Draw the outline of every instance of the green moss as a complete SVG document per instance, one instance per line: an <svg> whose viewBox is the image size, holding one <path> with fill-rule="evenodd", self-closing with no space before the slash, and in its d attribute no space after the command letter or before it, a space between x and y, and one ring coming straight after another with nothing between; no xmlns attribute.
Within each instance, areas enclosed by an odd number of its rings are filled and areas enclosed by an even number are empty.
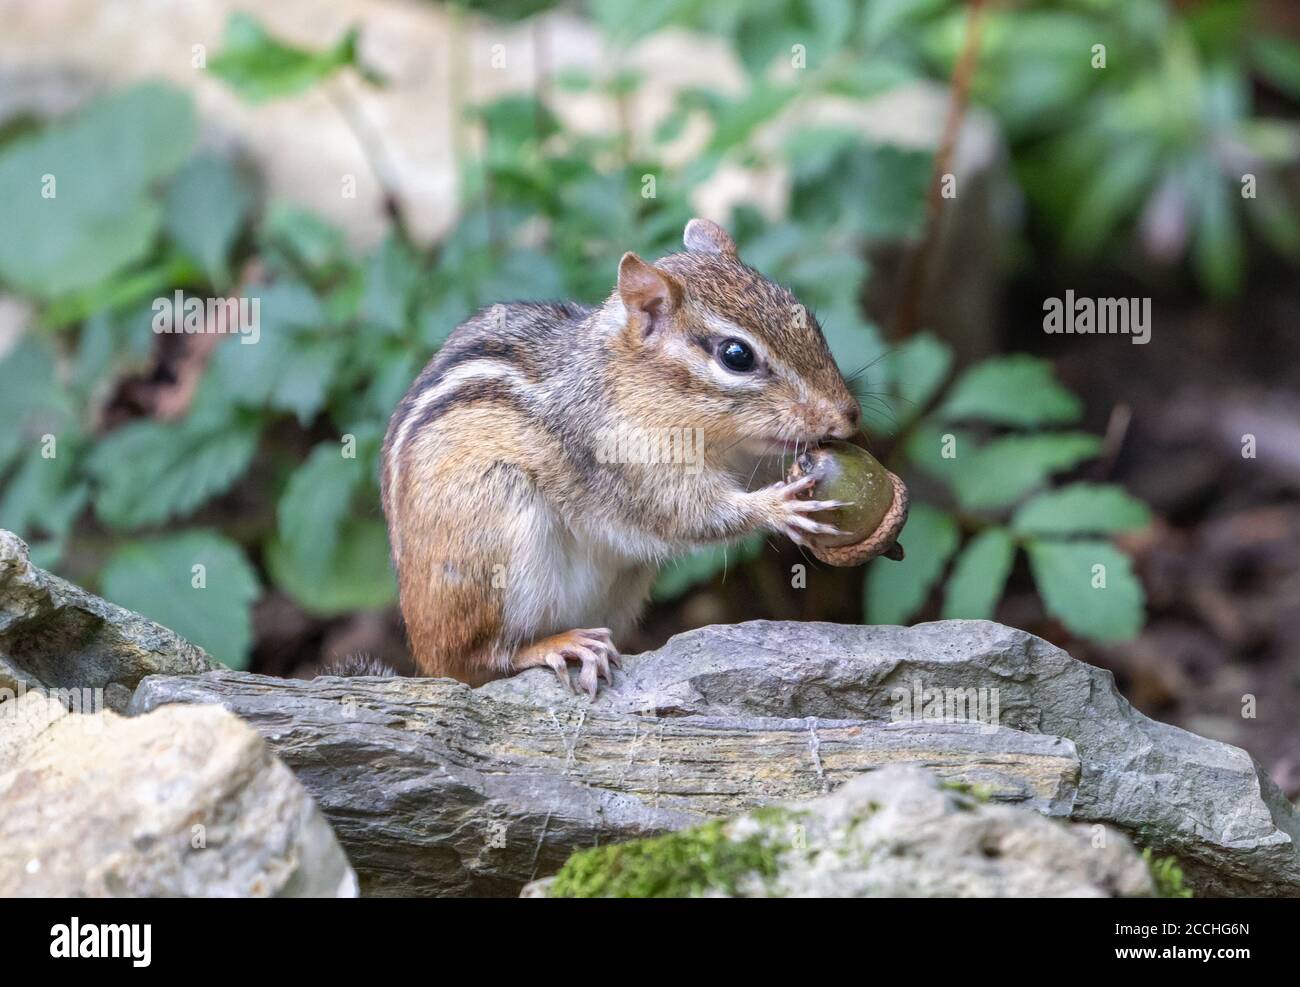
<svg viewBox="0 0 1300 987"><path fill-rule="evenodd" d="M748 817L768 828L778 827L807 816L807 812L799 810L794 810L780 806L761 806L751 810L747 813Z"/></svg>
<svg viewBox="0 0 1300 987"><path fill-rule="evenodd" d="M940 783L941 788L967 796L981 803L990 802L995 791L990 785L982 783L969 783L953 780L945 780Z"/></svg>
<svg viewBox="0 0 1300 987"><path fill-rule="evenodd" d="M755 876L770 880L777 872L777 850L766 837L757 834L738 841L727 838L722 821L715 821L658 838L598 847L574 853L560 870L548 892L551 897L691 897L713 890L734 894L742 878Z"/></svg>
<svg viewBox="0 0 1300 987"><path fill-rule="evenodd" d="M1149 847L1142 850L1143 859L1147 866L1157 890L1157 896L1164 898L1193 898L1193 891L1184 885L1184 876L1178 860L1173 855L1156 859Z"/></svg>

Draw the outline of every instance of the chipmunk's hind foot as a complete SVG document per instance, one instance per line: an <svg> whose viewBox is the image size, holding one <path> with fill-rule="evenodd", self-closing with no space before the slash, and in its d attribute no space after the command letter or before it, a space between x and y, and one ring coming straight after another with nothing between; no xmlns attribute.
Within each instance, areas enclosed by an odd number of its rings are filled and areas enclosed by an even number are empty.
<svg viewBox="0 0 1300 987"><path fill-rule="evenodd" d="M620 654L613 644L611 632L605 628L577 629L543 638L521 649L511 662L511 672L516 673L528 668L544 665L552 669L563 686L573 692L568 669L568 662L581 663L578 679L579 686L594 700L599 681L602 676L608 684L613 685L611 666L620 668Z"/></svg>

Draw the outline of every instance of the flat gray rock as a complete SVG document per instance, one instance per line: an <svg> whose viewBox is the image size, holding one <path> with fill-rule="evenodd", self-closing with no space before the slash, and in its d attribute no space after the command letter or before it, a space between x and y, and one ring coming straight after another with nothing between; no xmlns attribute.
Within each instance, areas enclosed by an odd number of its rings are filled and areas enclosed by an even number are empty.
<svg viewBox="0 0 1300 987"><path fill-rule="evenodd" d="M1135 834L1142 845L1177 855L1202 893L1300 894L1300 817L1258 764L1243 750L1146 718L1117 692L1111 672L1085 664L1035 635L987 621L942 621L905 628L759 621L733 627L717 626L678 636L631 671L621 700L632 706L652 700L682 711L729 709L769 715L825 715L826 710L867 720L890 719L919 689L976 690L997 697L997 723L1016 730L1067 738L1075 744L1083 767L1072 818L1114 823ZM491 690L527 688L522 680L492 683Z"/></svg>
<svg viewBox="0 0 1300 987"><path fill-rule="evenodd" d="M1073 801L1080 764L1069 741L970 723L866 724L857 720L726 715L644 716L616 710L612 691L592 703L561 691L552 675L527 702L442 679L322 678L307 682L225 671L192 677L153 677L141 684L130 710L142 713L168 703L220 703L254 725L298 776L329 817L370 895L515 895L528 880L554 872L575 848L650 836L775 800L814 797L865 771L897 762L924 766L955 782L980 786L996 797L1055 814L1065 814Z"/></svg>
<svg viewBox="0 0 1300 987"><path fill-rule="evenodd" d="M1116 693L1112 676L1027 633L984 621L946 621L909 628L761 622L704 628L674 637L663 649L630 658L593 703L567 693L547 669L473 689L447 680L326 678L304 683L230 672L145 679L130 706L139 713L172 702L219 702L253 724L297 773L332 822L370 894L514 894L527 881L555 872L573 849L648 836L758 805L824 795L857 775L892 763L927 767L952 780L981 786L996 801L1024 804L1046 814L1117 826L1157 853L1176 855L1198 894L1300 895L1297 814L1245 752L1145 718Z"/></svg>

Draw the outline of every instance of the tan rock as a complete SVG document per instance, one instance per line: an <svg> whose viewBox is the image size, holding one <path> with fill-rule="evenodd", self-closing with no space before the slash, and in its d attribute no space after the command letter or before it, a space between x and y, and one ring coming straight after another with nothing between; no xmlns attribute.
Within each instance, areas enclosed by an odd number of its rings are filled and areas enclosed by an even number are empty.
<svg viewBox="0 0 1300 987"><path fill-rule="evenodd" d="M156 896L356 896L356 877L324 817L293 774L243 721L217 706L167 707L131 720L107 710L93 715L69 713L41 692L31 691L0 706L0 896L77 897Z"/></svg>

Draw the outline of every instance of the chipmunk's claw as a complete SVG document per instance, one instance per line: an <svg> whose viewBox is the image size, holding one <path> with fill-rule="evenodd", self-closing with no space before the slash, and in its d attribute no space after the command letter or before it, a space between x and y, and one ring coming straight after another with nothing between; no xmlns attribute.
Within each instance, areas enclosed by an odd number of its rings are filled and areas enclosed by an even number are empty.
<svg viewBox="0 0 1300 987"><path fill-rule="evenodd" d="M613 684L612 668L620 667L620 655L613 643L611 631L606 628L574 630L544 638L521 650L511 663L511 670L515 672L541 665L549 667L566 690L573 693L574 689L569 673L569 663L580 663L578 685L594 700L601 677L609 686Z"/></svg>
<svg viewBox="0 0 1300 987"><path fill-rule="evenodd" d="M808 515L847 506L846 502L838 500L818 500L804 499L801 495L812 488L816 481L810 474L795 479L777 482L758 493L768 499L771 520L769 526L800 546L810 547L809 535L837 537L846 534L835 526L816 520Z"/></svg>
<svg viewBox="0 0 1300 987"><path fill-rule="evenodd" d="M546 665L554 671L560 683L566 691L573 693L573 687L568 672L568 666L564 656L558 653L547 654L544 660Z"/></svg>
<svg viewBox="0 0 1300 987"><path fill-rule="evenodd" d="M601 679L613 686L613 676L611 666L619 667L619 654L612 642L612 633L606 628L576 630L569 633L566 641L558 650L563 659L580 663L578 685L594 701ZM567 681L567 669L565 675Z"/></svg>

